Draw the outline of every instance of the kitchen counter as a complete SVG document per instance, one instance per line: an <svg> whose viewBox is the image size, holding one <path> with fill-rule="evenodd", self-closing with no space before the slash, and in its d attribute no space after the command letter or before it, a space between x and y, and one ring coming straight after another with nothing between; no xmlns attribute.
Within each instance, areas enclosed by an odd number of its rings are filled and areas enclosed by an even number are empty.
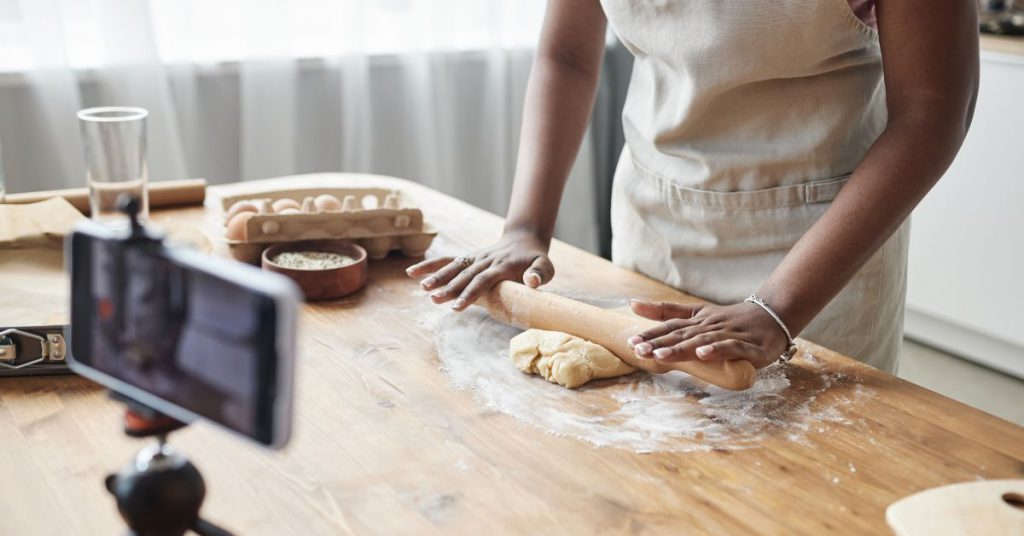
<svg viewBox="0 0 1024 536"><path fill-rule="evenodd" d="M1024 36L1007 36L985 35L980 35L980 47L982 52L992 52L1006 54L1011 54L1024 57Z"/></svg>
<svg viewBox="0 0 1024 536"><path fill-rule="evenodd" d="M728 533L761 534L887 533L883 511L895 500L924 489L962 481L1024 477L1024 429L815 345L801 343L806 353L784 366L789 387L779 394L781 407L834 409L832 417L798 433L772 433L741 450L724 447L686 452L636 452L553 435L486 407L470 392L456 390L439 366L430 319L443 314L402 271L414 260L396 256L371 264L368 288L344 300L306 305L301 315L294 436L287 449L268 452L203 423L173 434L171 442L201 469L208 482L204 516L242 534L345 534ZM121 435L121 408L97 386L79 377L0 378L0 494L4 501L1 534L112 534L122 530L115 506L101 484L104 475L125 464L144 443ZM557 241L551 253L559 272L551 286L589 295L693 301L675 290ZM395 180L386 186L401 188L419 202L428 220L441 230L434 251L460 251L479 247L499 236L500 218L423 187ZM158 224L202 227L222 255L216 199L209 199L207 211L197 207L153 212ZM365 184L369 177L325 174L287 182L310 181L322 185ZM612 382L585 392L612 403L628 383ZM210 188L212 198L267 184L246 183ZM677 446L701 447L700 435ZM780 419L799 418L783 412Z"/></svg>

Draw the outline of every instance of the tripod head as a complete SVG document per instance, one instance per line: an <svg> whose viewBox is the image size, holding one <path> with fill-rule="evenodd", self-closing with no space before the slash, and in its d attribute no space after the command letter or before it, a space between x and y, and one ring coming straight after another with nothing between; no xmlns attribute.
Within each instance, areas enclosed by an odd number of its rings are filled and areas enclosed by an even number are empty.
<svg viewBox="0 0 1024 536"><path fill-rule="evenodd" d="M157 441L139 451L130 464L116 474L108 475L104 485L115 498L121 515L128 527L130 536L180 536L191 530L202 536L230 536L229 532L202 519L199 514L206 490L204 480L196 467L167 442L168 434L187 425L119 394L112 395L126 404L124 432L131 437L156 437Z"/></svg>

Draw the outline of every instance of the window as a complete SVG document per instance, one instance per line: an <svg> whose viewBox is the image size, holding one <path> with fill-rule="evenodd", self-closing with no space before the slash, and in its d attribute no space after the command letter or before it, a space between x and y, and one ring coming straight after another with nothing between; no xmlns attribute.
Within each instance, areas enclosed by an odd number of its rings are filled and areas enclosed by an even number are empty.
<svg viewBox="0 0 1024 536"><path fill-rule="evenodd" d="M83 69L153 62L207 64L251 59L336 57L348 54L387 54L429 50L462 50L533 47L543 18L543 0L0 0L0 71L22 71L57 67Z"/></svg>

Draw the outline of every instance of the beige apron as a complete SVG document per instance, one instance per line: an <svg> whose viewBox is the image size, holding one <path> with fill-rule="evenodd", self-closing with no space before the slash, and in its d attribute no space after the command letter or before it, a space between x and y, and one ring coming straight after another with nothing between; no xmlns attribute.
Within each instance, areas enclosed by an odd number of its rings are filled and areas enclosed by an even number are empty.
<svg viewBox="0 0 1024 536"><path fill-rule="evenodd" d="M613 261L690 293L720 303L736 303L757 289L797 241L824 212L887 123L877 33L854 15L846 0L786 0L764 1L710 0L602 0L611 26L636 59L623 115L626 143L615 176L612 211ZM909 223L902 226L800 335L889 372L895 370L902 330Z"/></svg>

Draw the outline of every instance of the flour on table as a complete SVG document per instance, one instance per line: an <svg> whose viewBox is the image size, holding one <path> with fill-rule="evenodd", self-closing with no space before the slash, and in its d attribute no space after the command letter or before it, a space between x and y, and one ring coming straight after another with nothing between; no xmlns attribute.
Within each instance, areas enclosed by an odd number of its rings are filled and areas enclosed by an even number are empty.
<svg viewBox="0 0 1024 536"><path fill-rule="evenodd" d="M830 376L777 364L760 371L753 387L745 391L735 392L703 385L680 371L659 375L639 373L619 378L594 381L573 391L523 373L509 363L508 348L510 339L522 331L492 320L482 308L474 307L460 313L449 313L437 320L435 341L443 370L457 389L472 391L476 400L490 410L506 414L555 435L576 438L593 444L643 452L668 451L694 451L749 448L770 437L796 441L825 422L848 422L834 405L822 407L815 399L836 381ZM799 387L791 385L790 376L798 372L809 379Z"/></svg>

